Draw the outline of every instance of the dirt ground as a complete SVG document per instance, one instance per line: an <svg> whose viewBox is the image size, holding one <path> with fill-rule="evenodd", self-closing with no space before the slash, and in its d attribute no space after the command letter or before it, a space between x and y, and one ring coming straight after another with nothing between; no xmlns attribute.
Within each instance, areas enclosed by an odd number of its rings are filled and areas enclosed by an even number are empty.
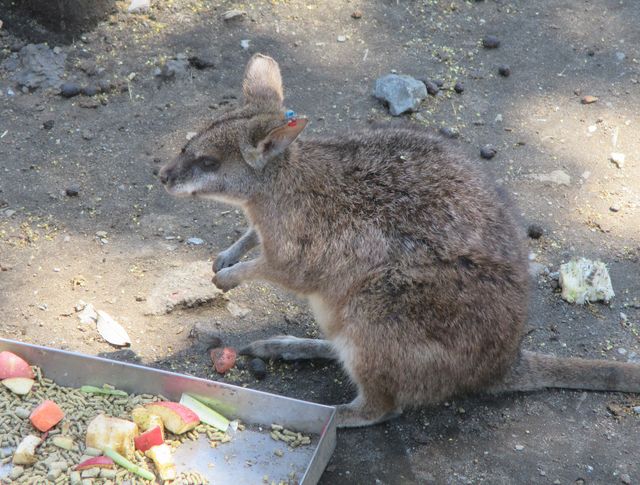
<svg viewBox="0 0 640 485"><path fill-rule="evenodd" d="M544 271L533 283L529 329L523 347L557 354L640 362L640 29L640 3L634 0L464 1L261 1L243 3L178 0L155 2L147 14L128 14L124 2L94 29L69 42L11 11L0 11L0 62L11 59L24 44L46 40L66 56L64 78L84 86L108 81L108 93L66 99L45 88L22 93L8 69L0 69L0 336L150 365L327 404L343 403L353 398L353 389L334 363L270 363L268 376L260 382L240 369L221 379L211 368L202 334L217 332L228 345L240 346L255 338L284 333L317 337L317 330L305 302L267 284L249 283L228 293L228 301L149 316L149 295L166 284L169 273L191 262L210 261L247 227L242 214L221 204L169 198L155 178L156 169L180 150L188 134L237 101L244 64L255 51L269 54L281 62L288 106L310 117L309 132L339 134L391 116L371 94L376 78L393 70L425 80L444 80L444 89L423 101L420 111L405 117L426 127L458 129L461 146L502 184L518 204L523 226L536 222L544 228L543 238L528 241L534 260L552 272L574 256L600 259L608 265L616 295L610 305L572 306L562 300ZM389 484L640 483L640 416L631 409L640 404L637 395L551 391L494 398L475 397L408 412L397 420L373 428L339 431L337 448L322 480L323 484ZM126 328L134 344L121 351L104 342L93 326L81 325L73 309L80 299L110 313ZM154 73L175 56L210 61L213 67L184 69L168 80ZM489 143L497 148L495 159L480 161L479 149ZM539 175L562 170L563 184L541 181ZM481 39L491 33L502 42L497 49L482 48ZM243 9L247 15L225 22L220 14L231 9ZM622 169L609 160L612 151L627 155ZM510 65L510 77L498 75L500 64ZM465 85L461 95L449 88L458 80ZM599 98L593 105L580 103L585 94ZM204 240L199 246L185 242L194 237Z"/></svg>

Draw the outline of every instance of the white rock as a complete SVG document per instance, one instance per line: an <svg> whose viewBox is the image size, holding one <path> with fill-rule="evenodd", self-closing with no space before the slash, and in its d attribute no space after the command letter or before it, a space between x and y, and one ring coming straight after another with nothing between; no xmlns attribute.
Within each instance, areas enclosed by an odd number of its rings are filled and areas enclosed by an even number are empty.
<svg viewBox="0 0 640 485"><path fill-rule="evenodd" d="M614 152L610 154L610 158L611 162L615 164L617 168L622 169L624 167L625 161L625 154L616 152Z"/></svg>
<svg viewBox="0 0 640 485"><path fill-rule="evenodd" d="M522 451L524 450L524 446L519 444L515 445L515 450L518 451Z"/></svg>
<svg viewBox="0 0 640 485"><path fill-rule="evenodd" d="M186 139L189 140L190 140L196 136L197 134L197 132L188 132L186 135Z"/></svg>
<svg viewBox="0 0 640 485"><path fill-rule="evenodd" d="M231 301L229 301L226 306L227 310L235 317L239 318L243 318L248 314L249 314L251 310L247 308L241 306Z"/></svg>
<svg viewBox="0 0 640 485"><path fill-rule="evenodd" d="M627 354L627 350L623 348L618 348L617 351L618 354L623 356Z"/></svg>
<svg viewBox="0 0 640 485"><path fill-rule="evenodd" d="M132 0L128 8L128 12L131 13L138 13L147 11L150 7L150 0Z"/></svg>
<svg viewBox="0 0 640 485"><path fill-rule="evenodd" d="M97 312L96 311L92 304L86 304L82 310L78 312L77 316L80 321L80 323L85 324L91 324L96 322L98 318Z"/></svg>
<svg viewBox="0 0 640 485"><path fill-rule="evenodd" d="M582 258L560 265L559 283L562 288L562 298L571 303L576 303L581 305L587 302L592 302L601 301L608 302L615 296L608 271L605 264L600 261L594 261Z"/></svg>
<svg viewBox="0 0 640 485"><path fill-rule="evenodd" d="M204 240L200 238L194 237L190 238L185 242L190 245L200 245L204 244Z"/></svg>
<svg viewBox="0 0 640 485"><path fill-rule="evenodd" d="M547 183L551 183L557 185L562 185L569 186L571 182L571 178L569 174L562 170L555 170L550 173L546 174L530 174L529 177L536 180Z"/></svg>
<svg viewBox="0 0 640 485"><path fill-rule="evenodd" d="M250 45L250 40L244 39L240 41L240 45L242 49L247 50L249 49Z"/></svg>
<svg viewBox="0 0 640 485"><path fill-rule="evenodd" d="M342 35L339 35L337 38L337 42L343 43L346 42L347 39L346 36Z"/></svg>

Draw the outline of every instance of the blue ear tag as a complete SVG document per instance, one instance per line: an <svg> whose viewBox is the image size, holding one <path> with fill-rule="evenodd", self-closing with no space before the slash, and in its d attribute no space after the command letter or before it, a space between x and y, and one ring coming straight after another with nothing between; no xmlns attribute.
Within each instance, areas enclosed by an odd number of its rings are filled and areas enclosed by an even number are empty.
<svg viewBox="0 0 640 485"><path fill-rule="evenodd" d="M286 124L289 126L296 126L297 124L297 120L296 118L297 114L292 110L287 110L285 113L285 119L288 123Z"/></svg>

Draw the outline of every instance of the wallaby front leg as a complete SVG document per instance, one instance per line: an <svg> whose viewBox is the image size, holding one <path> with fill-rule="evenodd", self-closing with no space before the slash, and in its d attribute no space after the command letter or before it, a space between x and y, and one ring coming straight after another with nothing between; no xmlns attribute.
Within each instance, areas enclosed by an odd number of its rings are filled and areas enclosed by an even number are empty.
<svg viewBox="0 0 640 485"><path fill-rule="evenodd" d="M214 263L213 269L216 273L225 268L230 267L236 264L244 254L259 244L259 240L256 230L250 227L238 240L225 250L219 253Z"/></svg>
<svg viewBox="0 0 640 485"><path fill-rule="evenodd" d="M263 273L264 264L264 260L260 258L257 258L252 260L240 262L230 267L224 268L214 274L212 281L218 288L226 292L235 287L245 280L260 278Z"/></svg>

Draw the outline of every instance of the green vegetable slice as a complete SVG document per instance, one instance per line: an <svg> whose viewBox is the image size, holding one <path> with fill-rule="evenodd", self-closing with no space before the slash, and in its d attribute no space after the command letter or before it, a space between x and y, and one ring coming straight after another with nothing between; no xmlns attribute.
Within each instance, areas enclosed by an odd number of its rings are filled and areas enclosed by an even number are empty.
<svg viewBox="0 0 640 485"><path fill-rule="evenodd" d="M93 386L85 385L80 388L81 392L92 394L100 394L120 396L125 397L129 395L126 392L119 390L106 387L101 388Z"/></svg>
<svg viewBox="0 0 640 485"><path fill-rule="evenodd" d="M225 433L229 427L230 421L220 414L190 395L186 394L182 394L180 401L180 403L191 410L196 413L201 421L214 427Z"/></svg>
<svg viewBox="0 0 640 485"><path fill-rule="evenodd" d="M105 447L103 450L105 456L109 457L116 463L131 472L147 480L155 480L156 478L154 474L147 470L135 464L128 460L117 452L111 448Z"/></svg>

